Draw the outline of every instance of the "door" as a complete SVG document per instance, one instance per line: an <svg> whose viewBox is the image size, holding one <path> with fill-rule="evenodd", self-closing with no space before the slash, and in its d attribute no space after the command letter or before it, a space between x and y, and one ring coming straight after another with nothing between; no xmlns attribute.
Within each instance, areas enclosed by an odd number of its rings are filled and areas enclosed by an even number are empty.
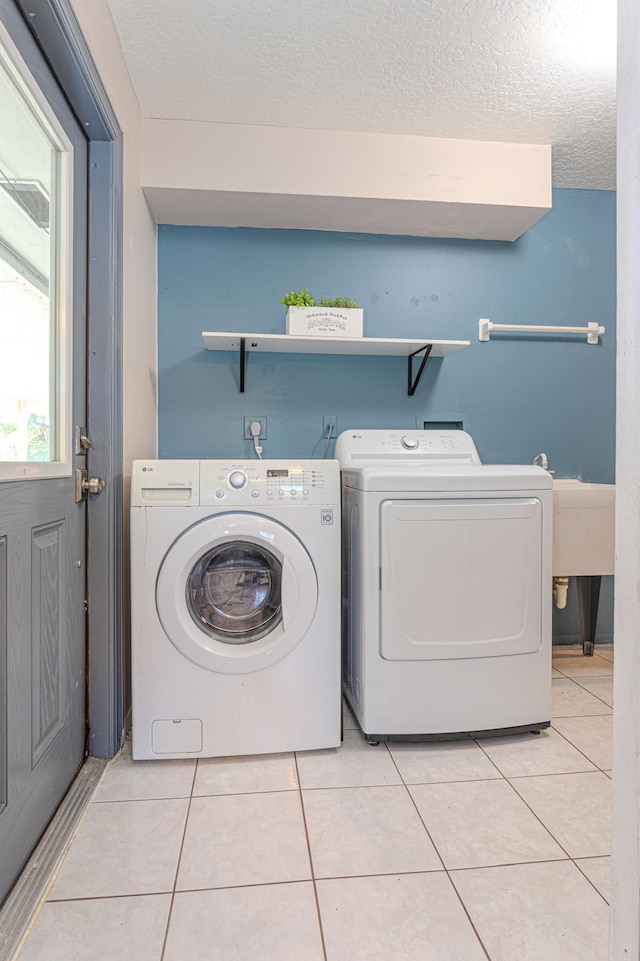
<svg viewBox="0 0 640 961"><path fill-rule="evenodd" d="M431 501L385 501L381 508L381 655L388 660L420 660L483 657L537 652L542 644L542 504L537 498L489 498L440 499Z"/></svg>
<svg viewBox="0 0 640 961"><path fill-rule="evenodd" d="M201 667L223 674L251 673L270 667L289 655L304 638L315 617L318 599L317 576L309 554L295 535L283 525L268 517L249 513L221 513L190 526L171 546L161 564L157 580L156 601L159 618L169 639L182 654ZM162 525L163 507L139 508L153 514L153 525ZM192 508L184 508L186 520L192 515ZM132 518L132 537L138 527Z"/></svg>
<svg viewBox="0 0 640 961"><path fill-rule="evenodd" d="M0 901L6 895L82 763L85 739L85 504L75 502L73 471L84 459L74 451L73 425L85 425L85 335L87 199L87 143L11 0L0 0L0 852Z"/></svg>

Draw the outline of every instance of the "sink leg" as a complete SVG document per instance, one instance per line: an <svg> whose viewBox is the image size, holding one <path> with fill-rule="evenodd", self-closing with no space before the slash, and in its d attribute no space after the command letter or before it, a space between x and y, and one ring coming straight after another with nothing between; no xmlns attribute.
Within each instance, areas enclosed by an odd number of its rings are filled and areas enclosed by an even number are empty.
<svg viewBox="0 0 640 961"><path fill-rule="evenodd" d="M590 656L594 655L594 648L601 582L601 576L576 576L580 627L584 655Z"/></svg>

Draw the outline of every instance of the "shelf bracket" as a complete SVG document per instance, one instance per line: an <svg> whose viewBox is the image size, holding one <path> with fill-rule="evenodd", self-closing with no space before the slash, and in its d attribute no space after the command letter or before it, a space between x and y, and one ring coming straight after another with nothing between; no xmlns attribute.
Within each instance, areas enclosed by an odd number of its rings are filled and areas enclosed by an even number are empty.
<svg viewBox="0 0 640 961"><path fill-rule="evenodd" d="M408 395L413 396L422 376L424 370L428 361L432 348L432 344L427 344L412 353L408 357ZM423 353L424 352L418 371L414 380L413 375L413 358Z"/></svg>
<svg viewBox="0 0 640 961"><path fill-rule="evenodd" d="M240 340L240 351L239 355L240 363L240 374L239 378L240 382L240 392L245 392L246 357L246 340L243 336Z"/></svg>

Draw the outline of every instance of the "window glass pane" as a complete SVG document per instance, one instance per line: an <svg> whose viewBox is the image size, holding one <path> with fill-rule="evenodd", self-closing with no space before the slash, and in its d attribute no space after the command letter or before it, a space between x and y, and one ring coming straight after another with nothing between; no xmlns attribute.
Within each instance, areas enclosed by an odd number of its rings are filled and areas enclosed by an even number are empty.
<svg viewBox="0 0 640 961"><path fill-rule="evenodd" d="M46 462L60 460L60 407L58 389L63 379L62 363L65 355L56 322L57 309L56 270L60 232L57 214L61 149L49 125L6 57L0 52L0 462Z"/></svg>

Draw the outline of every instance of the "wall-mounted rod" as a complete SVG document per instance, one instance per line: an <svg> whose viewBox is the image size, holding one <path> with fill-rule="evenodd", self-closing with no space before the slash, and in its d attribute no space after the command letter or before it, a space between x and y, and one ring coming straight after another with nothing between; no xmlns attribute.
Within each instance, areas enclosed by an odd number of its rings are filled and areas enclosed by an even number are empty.
<svg viewBox="0 0 640 961"><path fill-rule="evenodd" d="M579 334L586 335L588 344L598 344L600 338L605 332L605 327L595 322L590 322L587 327L523 325L503 324L496 324L487 319L479 319L479 341L488 342L492 331L505 331L562 334Z"/></svg>

